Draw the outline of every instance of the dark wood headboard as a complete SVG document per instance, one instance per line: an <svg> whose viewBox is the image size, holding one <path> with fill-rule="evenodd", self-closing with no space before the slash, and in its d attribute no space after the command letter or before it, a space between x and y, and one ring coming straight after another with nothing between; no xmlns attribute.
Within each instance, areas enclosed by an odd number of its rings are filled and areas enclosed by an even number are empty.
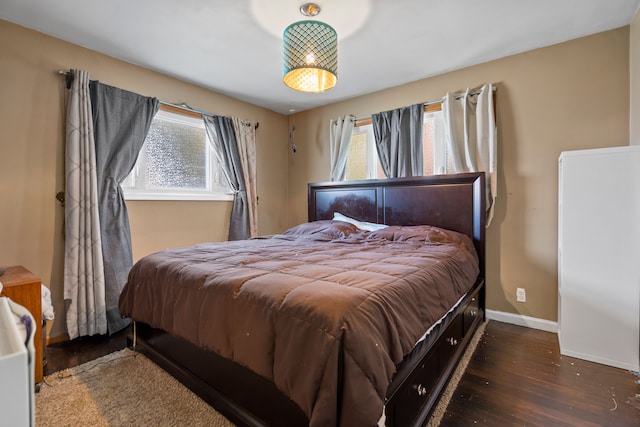
<svg viewBox="0 0 640 427"><path fill-rule="evenodd" d="M485 252L485 173L467 173L463 174L356 181L312 183L308 184L308 215L309 221L332 219L335 211L359 220L390 225L418 225L427 224L460 232L468 235L472 238L480 259L481 276L484 276Z"/></svg>

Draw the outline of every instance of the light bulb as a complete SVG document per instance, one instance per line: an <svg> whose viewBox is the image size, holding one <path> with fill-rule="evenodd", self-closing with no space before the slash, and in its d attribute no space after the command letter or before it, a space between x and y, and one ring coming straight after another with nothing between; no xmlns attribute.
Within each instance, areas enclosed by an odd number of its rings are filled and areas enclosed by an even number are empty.
<svg viewBox="0 0 640 427"><path fill-rule="evenodd" d="M310 65L315 63L315 55L311 52L306 55L305 60L307 65Z"/></svg>

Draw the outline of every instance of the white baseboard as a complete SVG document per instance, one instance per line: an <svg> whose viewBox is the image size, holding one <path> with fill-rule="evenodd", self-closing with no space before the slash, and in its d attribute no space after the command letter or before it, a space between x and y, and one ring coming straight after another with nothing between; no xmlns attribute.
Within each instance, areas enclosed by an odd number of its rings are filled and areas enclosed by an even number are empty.
<svg viewBox="0 0 640 427"><path fill-rule="evenodd" d="M543 319L522 315L486 309L486 316L488 320L494 320L502 322L531 328L554 333L558 333L558 324L559 323Z"/></svg>

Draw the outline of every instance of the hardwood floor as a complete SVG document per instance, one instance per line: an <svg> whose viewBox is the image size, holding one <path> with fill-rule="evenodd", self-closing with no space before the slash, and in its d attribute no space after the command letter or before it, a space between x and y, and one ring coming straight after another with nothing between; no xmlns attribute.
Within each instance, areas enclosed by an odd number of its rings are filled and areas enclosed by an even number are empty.
<svg viewBox="0 0 640 427"><path fill-rule="evenodd" d="M440 425L444 427L480 425L498 426L640 426L640 378L631 372L561 355L556 334L498 322L490 321L482 338L457 388Z"/></svg>
<svg viewBox="0 0 640 427"><path fill-rule="evenodd" d="M44 370L44 375L46 376L56 372L82 364L126 347L126 338L129 333L129 327L111 336L100 336L84 337L69 341L47 346L45 353L46 355Z"/></svg>
<svg viewBox="0 0 640 427"><path fill-rule="evenodd" d="M494 321L490 321L480 342L453 396L441 423L440 427L455 427L480 425L505 427L510 426L609 426L613 427L640 426L640 377L631 372L560 355L557 338L555 334ZM80 364L125 347L127 330L110 337L90 337L50 346L46 350L47 360L45 375Z"/></svg>

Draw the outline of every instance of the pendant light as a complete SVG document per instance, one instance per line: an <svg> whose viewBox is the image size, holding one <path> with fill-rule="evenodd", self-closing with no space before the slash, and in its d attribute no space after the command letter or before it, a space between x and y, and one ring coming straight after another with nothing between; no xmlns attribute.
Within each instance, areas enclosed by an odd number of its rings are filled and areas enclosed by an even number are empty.
<svg viewBox="0 0 640 427"><path fill-rule="evenodd" d="M299 91L316 93L325 91L334 87L337 82L337 33L330 25L314 20L303 20L289 25L284 31L283 37L284 45L284 69L283 82L289 87ZM320 7L313 3L306 3L300 7L300 11L304 16L315 17L320 11Z"/></svg>

